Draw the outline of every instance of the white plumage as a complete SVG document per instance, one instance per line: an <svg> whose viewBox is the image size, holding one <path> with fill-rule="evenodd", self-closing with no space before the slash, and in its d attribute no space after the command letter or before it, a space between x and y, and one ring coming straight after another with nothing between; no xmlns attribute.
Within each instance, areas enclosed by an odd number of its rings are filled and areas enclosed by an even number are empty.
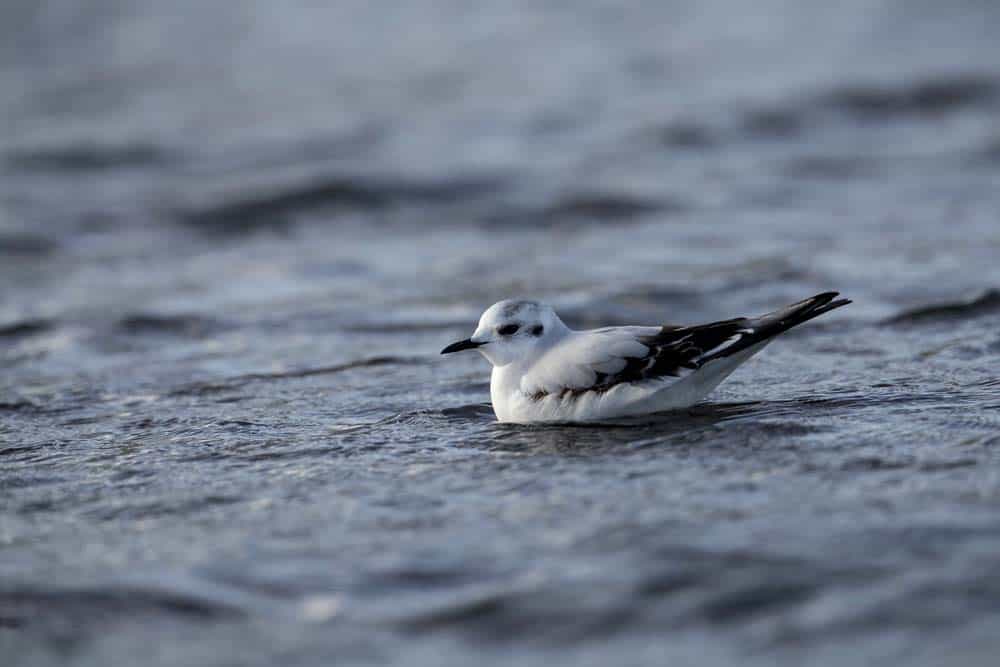
<svg viewBox="0 0 1000 667"><path fill-rule="evenodd" d="M512 300L498 302L485 311L473 336L443 349L442 354L477 348L493 365L490 396L498 421L521 423L548 422L590 422L688 407L699 401L745 361L765 347L774 336L802 322L849 303L846 299L835 300L836 292L824 293L755 319L739 318L689 327L663 326L659 327L627 326L575 332L565 325L550 306L534 301Z"/></svg>

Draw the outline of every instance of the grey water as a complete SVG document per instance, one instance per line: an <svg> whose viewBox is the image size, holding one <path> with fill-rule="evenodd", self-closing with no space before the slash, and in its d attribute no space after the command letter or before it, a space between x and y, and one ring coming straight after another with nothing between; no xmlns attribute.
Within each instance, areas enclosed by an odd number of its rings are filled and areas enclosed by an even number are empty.
<svg viewBox="0 0 1000 667"><path fill-rule="evenodd" d="M982 1L548 2L201 2L8 0L0 6L0 661L10 666L76 664L724 665L995 664L1000 638L1000 4ZM475 354L439 357L441 347L470 333L481 310L498 299L524 294L547 300L574 326L687 323L757 314L831 288L855 303L786 334L691 411L601 427L521 427L496 424L488 403L488 365Z"/></svg>

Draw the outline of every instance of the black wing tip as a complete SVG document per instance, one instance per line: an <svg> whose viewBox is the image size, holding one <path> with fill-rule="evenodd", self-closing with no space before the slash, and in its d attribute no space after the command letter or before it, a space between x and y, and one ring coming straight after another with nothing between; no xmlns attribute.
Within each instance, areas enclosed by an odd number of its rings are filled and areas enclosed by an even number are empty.
<svg viewBox="0 0 1000 667"><path fill-rule="evenodd" d="M768 316L764 316L763 320L770 320L776 334L834 310L852 303L852 300L845 298L837 299L839 292L832 291L822 293L800 302L791 305Z"/></svg>
<svg viewBox="0 0 1000 667"><path fill-rule="evenodd" d="M834 300L834 297L839 296L839 293L835 292L823 294L824 298L827 294L832 295L828 298L825 298L810 309L811 313L821 314L853 303L852 299L844 298Z"/></svg>
<svg viewBox="0 0 1000 667"><path fill-rule="evenodd" d="M828 291L817 294L803 301L792 305L808 305L813 307L837 304L844 305L851 302L849 299L840 299L834 301L841 293L837 291Z"/></svg>
<svg viewBox="0 0 1000 667"><path fill-rule="evenodd" d="M847 305L853 302L851 299L845 298L839 299L826 301L822 306L830 308L835 308ZM831 293L835 296L839 296L839 293Z"/></svg>

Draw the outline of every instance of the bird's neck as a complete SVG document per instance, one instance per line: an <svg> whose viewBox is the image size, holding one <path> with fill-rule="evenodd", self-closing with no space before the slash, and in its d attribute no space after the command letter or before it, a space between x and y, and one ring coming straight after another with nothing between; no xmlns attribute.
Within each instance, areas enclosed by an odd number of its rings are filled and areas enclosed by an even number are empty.
<svg viewBox="0 0 1000 667"><path fill-rule="evenodd" d="M527 355L503 365L493 365L491 377L491 393L495 398L498 393L508 395L515 391L519 390L522 377L543 357L554 347L561 343L567 337L575 333L560 322L558 328L551 328L544 339Z"/></svg>

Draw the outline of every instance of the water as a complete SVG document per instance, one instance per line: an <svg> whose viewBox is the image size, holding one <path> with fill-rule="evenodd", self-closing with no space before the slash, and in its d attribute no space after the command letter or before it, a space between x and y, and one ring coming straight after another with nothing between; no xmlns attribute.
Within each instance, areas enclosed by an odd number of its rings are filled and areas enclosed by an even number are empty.
<svg viewBox="0 0 1000 667"><path fill-rule="evenodd" d="M1000 325L1000 7L988 2L703 3L463 3L423 0L385 10L362 3L93 2L6 2L0 10L0 367L0 653L8 665L90 664L623 664L994 664L1000 628ZM550 300L573 326L693 321L760 313L829 288L856 302L785 336L694 410L612 427L500 427L488 407L488 367L474 355L439 358L439 348L470 333L481 310L499 298L525 294Z"/></svg>

